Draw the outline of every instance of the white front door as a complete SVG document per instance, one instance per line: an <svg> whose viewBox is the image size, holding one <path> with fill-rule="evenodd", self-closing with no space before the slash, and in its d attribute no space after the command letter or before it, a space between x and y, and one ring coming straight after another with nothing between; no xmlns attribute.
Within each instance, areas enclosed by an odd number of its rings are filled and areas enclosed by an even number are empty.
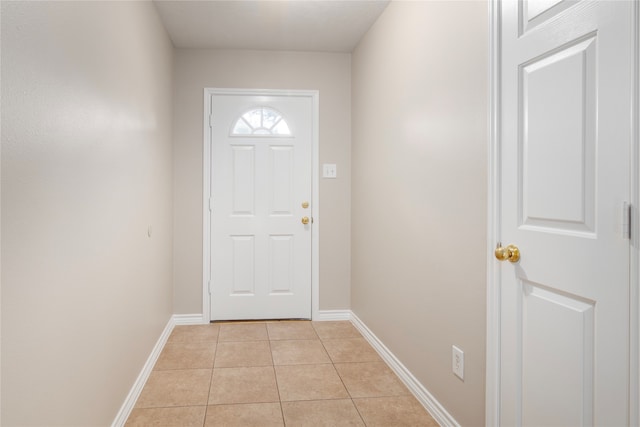
<svg viewBox="0 0 640 427"><path fill-rule="evenodd" d="M507 426L583 426L594 425L623 426L629 424L629 340L630 244L624 230L624 204L630 197L632 62L632 1L601 1L511 0L501 2L501 63L500 195L501 202L499 234L503 248L510 244L518 246L522 258L514 264L504 260L498 268L501 276L500 349L500 424Z"/></svg>
<svg viewBox="0 0 640 427"><path fill-rule="evenodd" d="M211 320L311 318L311 211L312 179L313 101L312 96L256 95L241 93L216 93L211 96L211 192L212 202L211 247Z"/></svg>

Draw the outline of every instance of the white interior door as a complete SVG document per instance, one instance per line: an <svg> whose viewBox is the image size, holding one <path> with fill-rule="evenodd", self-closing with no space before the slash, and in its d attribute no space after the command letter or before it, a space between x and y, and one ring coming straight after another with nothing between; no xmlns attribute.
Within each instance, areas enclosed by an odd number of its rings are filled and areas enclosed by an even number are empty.
<svg viewBox="0 0 640 427"><path fill-rule="evenodd" d="M250 319L311 318L311 227L313 98L309 96L257 95L224 93L211 95L211 163L212 224L211 229L211 320Z"/></svg>
<svg viewBox="0 0 640 427"><path fill-rule="evenodd" d="M552 426L629 425L629 241L624 234L623 205L630 197L631 98L632 94L632 1L506 1L501 2L501 99L500 234L503 245L513 244L520 248L520 262L503 261L499 268L501 278L500 353L500 423L504 425Z"/></svg>

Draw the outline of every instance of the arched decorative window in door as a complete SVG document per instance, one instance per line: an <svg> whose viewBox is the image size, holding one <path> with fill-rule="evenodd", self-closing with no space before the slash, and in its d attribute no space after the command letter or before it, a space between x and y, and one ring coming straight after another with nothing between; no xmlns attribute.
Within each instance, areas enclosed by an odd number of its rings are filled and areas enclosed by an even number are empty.
<svg viewBox="0 0 640 427"><path fill-rule="evenodd" d="M231 131L231 136L281 136L291 136L291 131L286 121L278 111L268 107L258 107L250 110L241 115L236 121Z"/></svg>

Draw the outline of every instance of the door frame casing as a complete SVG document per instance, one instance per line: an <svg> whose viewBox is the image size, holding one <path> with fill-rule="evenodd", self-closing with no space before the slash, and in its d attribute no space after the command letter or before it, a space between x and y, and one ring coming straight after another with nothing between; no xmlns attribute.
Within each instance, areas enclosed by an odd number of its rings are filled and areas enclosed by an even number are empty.
<svg viewBox="0 0 640 427"><path fill-rule="evenodd" d="M488 197L486 256L487 262L486 325L485 409L485 425L489 427L500 425L500 315L500 270L496 268L493 252L495 243L500 241L500 166L500 122L501 105L500 76L501 50L499 17L500 19L500 0L489 0L488 5L489 22L488 43L489 60L488 65L489 84L488 97L489 104L488 113L488 142L487 159L488 171L487 175Z"/></svg>
<svg viewBox="0 0 640 427"><path fill-rule="evenodd" d="M501 286L500 270L496 265L493 253L496 243L501 241L500 229L501 185L501 142L500 138L501 120L501 32L500 24L501 0L490 0L488 4L489 24L488 40L489 48L489 87L488 138L489 142L487 162L488 166L488 203L487 242L486 343L485 416L485 426L500 426L500 406L501 350L500 334ZM638 425L640 421L640 289L640 230L638 226L640 219L640 4L635 0L632 4L632 33L633 37L632 68L631 74L633 91L632 103L629 107L632 118L630 177L630 203L632 207L631 218L630 261L629 278L630 282L629 315L630 326L629 345L629 371L630 375L629 392L629 425Z"/></svg>
<svg viewBox="0 0 640 427"><path fill-rule="evenodd" d="M312 138L311 142L312 168L312 190L311 213L312 218L311 237L311 313L312 319L317 319L319 310L319 228L320 224L319 207L319 91L315 90L246 89L225 88L204 88L203 147L203 197L202 201L203 215L203 268L202 297L203 323L211 322L210 287L214 285L211 281L211 235L212 213L210 208L212 169L212 130L210 124L210 117L212 112L211 96L218 95L269 96L304 97L312 99Z"/></svg>

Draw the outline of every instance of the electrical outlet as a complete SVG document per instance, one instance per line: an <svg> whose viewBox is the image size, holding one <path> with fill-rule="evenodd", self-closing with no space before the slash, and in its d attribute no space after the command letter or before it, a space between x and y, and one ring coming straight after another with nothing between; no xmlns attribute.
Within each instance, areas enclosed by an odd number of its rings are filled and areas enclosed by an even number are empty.
<svg viewBox="0 0 640 427"><path fill-rule="evenodd" d="M454 345L452 347L452 372L462 380L464 380L464 352L460 349Z"/></svg>

